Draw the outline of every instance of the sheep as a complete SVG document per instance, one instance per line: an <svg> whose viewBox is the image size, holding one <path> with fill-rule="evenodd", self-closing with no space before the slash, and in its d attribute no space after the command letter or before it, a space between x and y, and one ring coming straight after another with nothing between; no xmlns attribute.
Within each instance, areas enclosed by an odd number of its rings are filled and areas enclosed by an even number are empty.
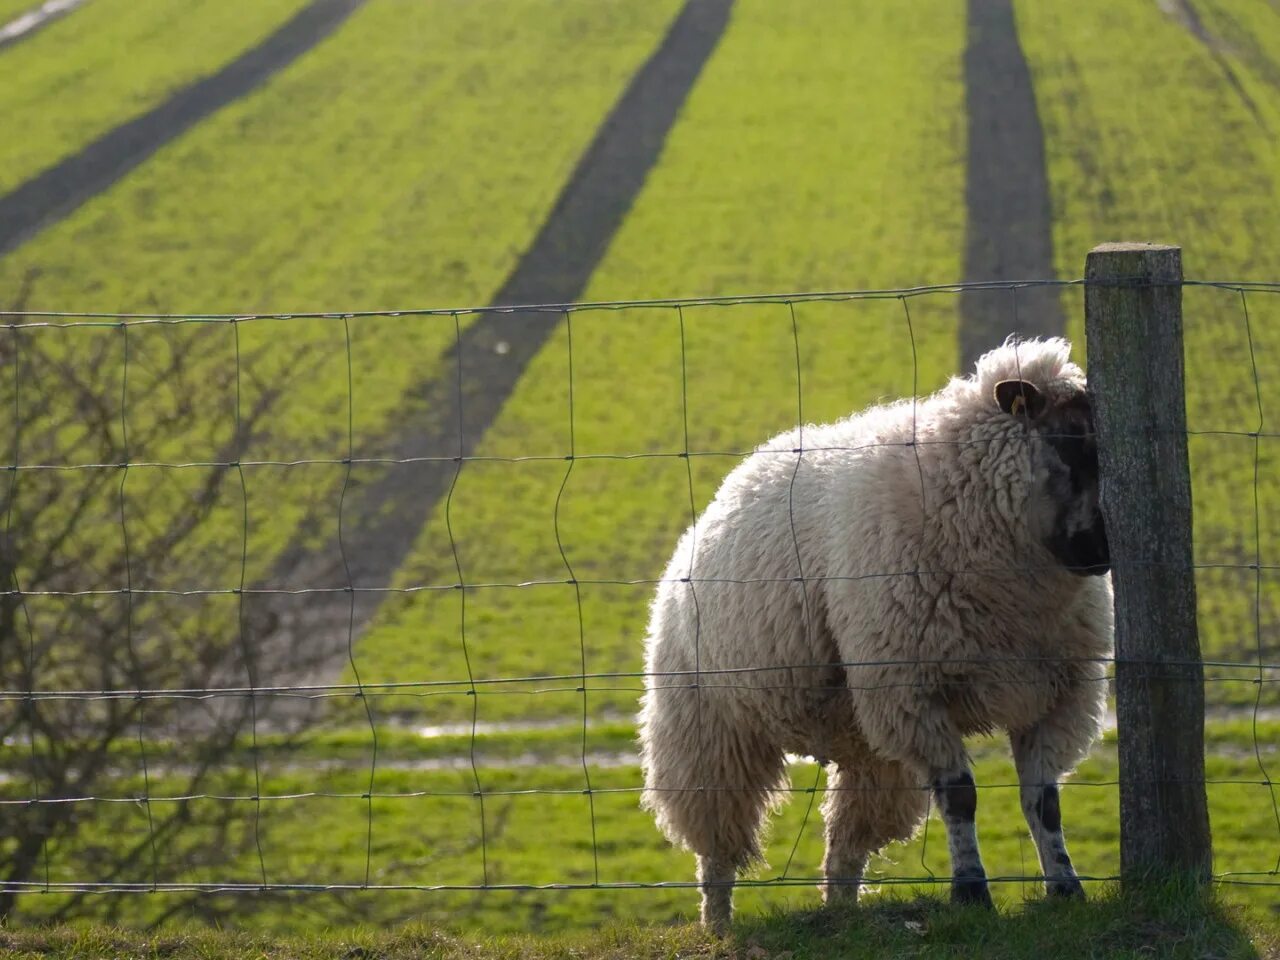
<svg viewBox="0 0 1280 960"><path fill-rule="evenodd" d="M909 839L927 815L932 794L947 828L952 901L992 906L975 830L977 795L963 736L1007 730L1019 778L1021 802L1050 896L1084 897L1061 832L1058 784L1088 752L1102 727L1113 627L1108 544L1099 506L1097 454L1087 384L1064 339L1010 341L979 358L973 375L953 379L933 396L877 406L829 425L802 427L765 443L728 475L710 505L681 539L652 600L639 731L644 779L643 804L670 840L695 852L703 924L723 933L729 927L736 874L761 858L761 822L784 796L786 754L811 756L826 766L824 900L855 902L869 856L892 841Z"/></svg>

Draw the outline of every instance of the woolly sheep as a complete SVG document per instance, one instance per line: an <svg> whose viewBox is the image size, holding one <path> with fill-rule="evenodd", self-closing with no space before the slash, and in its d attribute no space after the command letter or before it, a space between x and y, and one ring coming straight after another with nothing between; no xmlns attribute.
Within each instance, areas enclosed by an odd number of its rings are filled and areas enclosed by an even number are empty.
<svg viewBox="0 0 1280 960"><path fill-rule="evenodd" d="M1113 630L1108 548L1098 504L1097 457L1085 379L1063 339L1007 343L981 357L972 376L954 379L932 397L877 406L835 423L794 430L766 443L729 474L711 504L680 541L652 602L640 727L646 806L669 839L695 852L705 925L727 929L735 875L760 857L761 822L784 795L786 754L809 755L830 766L825 800L824 897L855 900L869 856L891 841L908 839L927 815L930 789L947 826L954 901L992 904L975 832L976 790L962 737L1001 728L1008 732L1021 786L1021 802L1050 895L1084 896L1062 839L1057 782L1083 758L1100 730L1105 700L1104 659L1110 655Z"/></svg>

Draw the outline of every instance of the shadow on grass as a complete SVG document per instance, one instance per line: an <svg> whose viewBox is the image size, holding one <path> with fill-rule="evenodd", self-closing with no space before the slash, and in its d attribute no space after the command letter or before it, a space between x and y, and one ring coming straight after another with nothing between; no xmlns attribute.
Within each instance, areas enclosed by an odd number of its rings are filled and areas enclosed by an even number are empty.
<svg viewBox="0 0 1280 960"><path fill-rule="evenodd" d="M1170 886L1137 892L1104 889L1089 902L1031 901L1010 911L993 913L974 907L957 908L939 899L882 899L870 907L778 913L740 924L734 931L741 955L752 960L822 958L918 957L923 958L969 956L1015 960L1063 960L1081 958L1270 958L1280 955L1280 938L1244 914L1220 903L1212 893Z"/></svg>
<svg viewBox="0 0 1280 960"><path fill-rule="evenodd" d="M998 915L972 907L956 908L937 899L880 899L870 906L785 912L741 920L730 937L719 940L693 924L669 926L619 926L589 933L487 937L477 934L455 935L416 925L391 930L370 928L279 939L203 928L156 934L130 932L99 926L16 929L0 927L0 957L27 957L36 960L86 960L105 956L212 960L251 957L267 960L542 960L675 960L680 957L713 960L844 960L981 957L985 960L1077 960L1083 958L1266 960L1280 957L1280 931L1221 904L1211 894L1167 888L1136 895L1109 890L1088 903L1033 902Z"/></svg>

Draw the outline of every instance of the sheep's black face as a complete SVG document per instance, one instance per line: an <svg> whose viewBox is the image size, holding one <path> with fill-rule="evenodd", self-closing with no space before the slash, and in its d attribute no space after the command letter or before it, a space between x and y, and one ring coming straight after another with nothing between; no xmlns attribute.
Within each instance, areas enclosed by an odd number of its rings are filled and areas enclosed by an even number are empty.
<svg viewBox="0 0 1280 960"><path fill-rule="evenodd" d="M1035 435L1044 442L1036 453L1042 457L1048 478L1048 496L1054 507L1054 520L1046 544L1052 555L1070 571L1081 576L1106 574L1110 569L1109 545L1099 501L1098 453L1091 406L1087 394L1082 391L1063 402L1051 405L1033 385L1025 381L1004 381L996 386L996 400L1007 413L1026 416Z"/></svg>
<svg viewBox="0 0 1280 960"><path fill-rule="evenodd" d="M1098 496L1098 455L1091 410L1087 398L1082 395L1080 402L1064 405L1045 417L1044 438L1066 469L1066 482L1054 491L1058 509L1057 523L1048 543L1049 549L1069 570L1080 575L1102 575L1110 570L1109 546Z"/></svg>

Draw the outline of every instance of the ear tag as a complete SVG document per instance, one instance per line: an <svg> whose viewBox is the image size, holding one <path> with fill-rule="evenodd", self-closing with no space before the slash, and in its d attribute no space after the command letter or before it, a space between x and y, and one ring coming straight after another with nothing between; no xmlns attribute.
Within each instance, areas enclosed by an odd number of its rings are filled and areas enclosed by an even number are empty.
<svg viewBox="0 0 1280 960"><path fill-rule="evenodd" d="M1011 403L1009 412L1011 416L1017 416L1023 413L1026 404L1026 400L1024 395L1020 393Z"/></svg>

